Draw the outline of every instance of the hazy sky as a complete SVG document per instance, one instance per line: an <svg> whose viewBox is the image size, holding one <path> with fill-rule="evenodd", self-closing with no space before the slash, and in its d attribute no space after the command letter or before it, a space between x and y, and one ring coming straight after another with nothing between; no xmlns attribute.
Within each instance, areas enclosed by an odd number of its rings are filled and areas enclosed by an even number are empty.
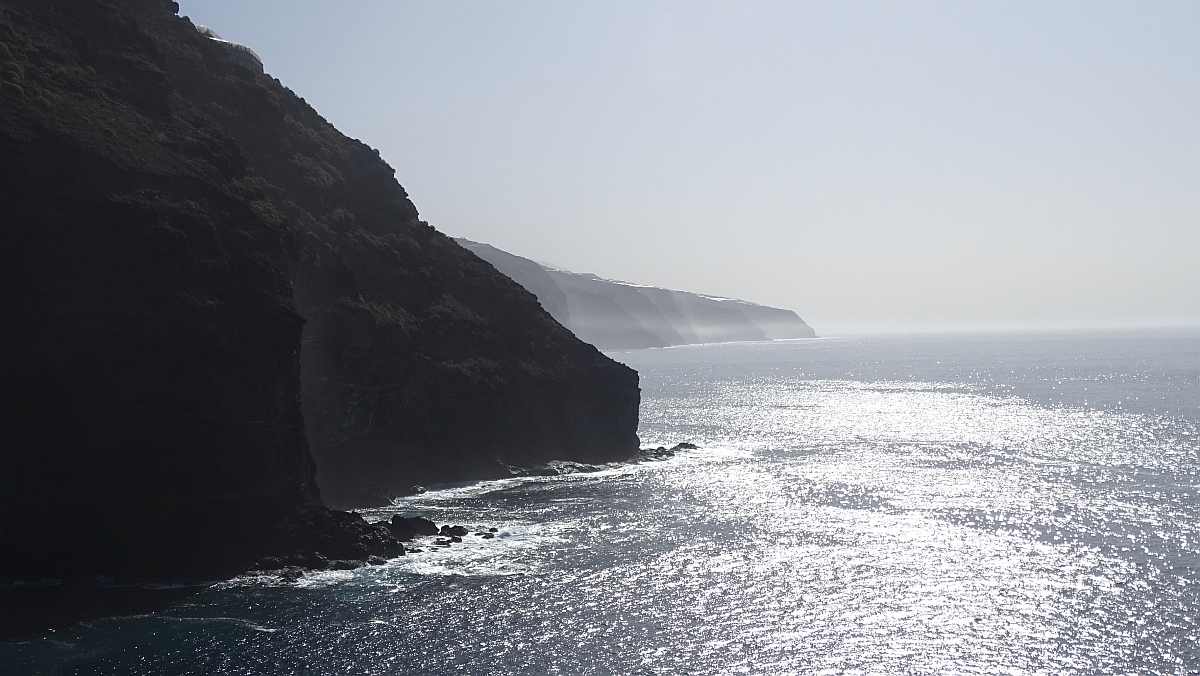
<svg viewBox="0 0 1200 676"><path fill-rule="evenodd" d="M256 50L271 72L344 132L380 149L426 220L445 233L490 243L517 254L605 277L745 299L795 310L823 335L852 331L1174 325L1200 325L1200 1L807 2L468 2L372 0L180 0L182 14Z"/></svg>

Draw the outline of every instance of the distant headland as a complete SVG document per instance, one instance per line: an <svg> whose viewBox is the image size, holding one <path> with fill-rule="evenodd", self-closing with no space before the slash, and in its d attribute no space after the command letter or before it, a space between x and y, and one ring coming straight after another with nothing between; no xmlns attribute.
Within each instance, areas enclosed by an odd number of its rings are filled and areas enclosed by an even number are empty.
<svg viewBox="0 0 1200 676"><path fill-rule="evenodd" d="M611 350L739 341L753 341L816 337L815 331L793 311L765 306L746 301L604 279L592 274L582 274L552 268L482 243L457 237L457 242L533 293L549 314L583 340L601 349Z"/></svg>

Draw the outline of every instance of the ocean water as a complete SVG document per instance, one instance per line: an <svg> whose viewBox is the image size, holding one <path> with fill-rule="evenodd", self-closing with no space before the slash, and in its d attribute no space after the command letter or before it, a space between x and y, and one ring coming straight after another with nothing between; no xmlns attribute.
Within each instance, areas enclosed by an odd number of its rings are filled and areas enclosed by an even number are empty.
<svg viewBox="0 0 1200 676"><path fill-rule="evenodd" d="M613 353L642 374L644 446L690 441L702 447L670 459L593 473L441 487L371 515L423 514L440 522L499 528L492 541L471 536L447 549L430 547L384 566L307 576L295 584L253 578L208 585L165 609L137 616L109 618L0 643L0 672L63 674L1200 674L1200 331L808 340L684 347Z"/></svg>

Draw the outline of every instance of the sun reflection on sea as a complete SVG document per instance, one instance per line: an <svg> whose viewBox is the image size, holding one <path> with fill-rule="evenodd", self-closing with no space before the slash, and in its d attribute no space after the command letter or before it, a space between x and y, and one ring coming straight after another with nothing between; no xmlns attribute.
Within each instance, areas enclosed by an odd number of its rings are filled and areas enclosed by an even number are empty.
<svg viewBox="0 0 1200 676"><path fill-rule="evenodd" d="M917 378L825 377L779 367L806 346L746 347L636 354L644 388L641 435L649 446L687 440L702 447L661 462L615 467L599 473L514 479L433 490L367 514L420 513L444 523L499 526L497 536L439 548L416 542L423 551L375 568L309 575L295 585L251 579L223 584L161 615L99 621L56 637L59 642L0 647L30 663L58 665L65 674L138 670L156 673L821 674L1200 674L1200 425L1186 416L1050 400L1020 383L984 386L981 378L951 377L939 362ZM1047 392L1061 381L1041 377L1044 362L1029 358ZM1125 368L1088 365L1091 380ZM1163 380L1178 393L1183 377L1173 374ZM731 366L713 367L722 354Z"/></svg>

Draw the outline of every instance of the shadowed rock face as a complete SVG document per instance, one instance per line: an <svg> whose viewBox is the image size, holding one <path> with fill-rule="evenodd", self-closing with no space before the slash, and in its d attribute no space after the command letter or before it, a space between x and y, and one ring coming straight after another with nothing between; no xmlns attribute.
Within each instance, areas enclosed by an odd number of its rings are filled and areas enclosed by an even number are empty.
<svg viewBox="0 0 1200 676"><path fill-rule="evenodd" d="M534 296L423 222L376 151L343 136L294 94L179 18L176 4L159 0L0 0L0 350L0 577L98 572L157 575L226 575L256 558L300 547L346 548L361 527L321 507L318 482L332 505L380 504L413 484L503 474L508 468L561 458L589 462L627 457L637 450L638 376L575 338L542 310Z"/></svg>
<svg viewBox="0 0 1200 676"><path fill-rule="evenodd" d="M493 265L498 271L517 281L525 288L535 295L545 310L557 321L564 326L571 326L571 321L567 298L564 292L557 283L543 267L534 261L505 252L489 245L473 242L457 237L455 241Z"/></svg>

